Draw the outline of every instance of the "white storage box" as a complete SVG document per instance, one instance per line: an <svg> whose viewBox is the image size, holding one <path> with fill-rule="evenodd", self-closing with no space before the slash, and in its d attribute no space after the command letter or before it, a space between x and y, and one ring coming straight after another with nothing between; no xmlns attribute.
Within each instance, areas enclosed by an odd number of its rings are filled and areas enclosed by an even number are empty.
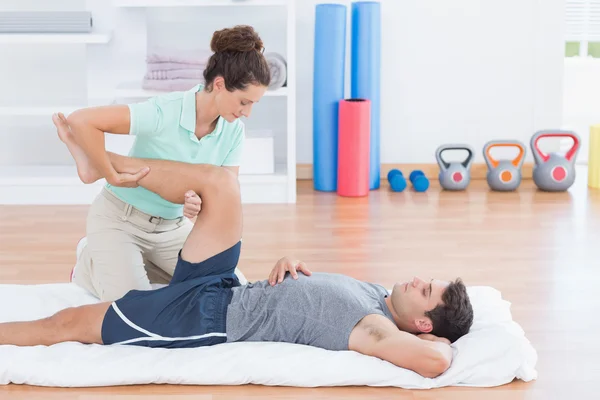
<svg viewBox="0 0 600 400"><path fill-rule="evenodd" d="M274 139L271 130L248 130L246 135L239 174L272 174L275 172L274 149Z"/></svg>

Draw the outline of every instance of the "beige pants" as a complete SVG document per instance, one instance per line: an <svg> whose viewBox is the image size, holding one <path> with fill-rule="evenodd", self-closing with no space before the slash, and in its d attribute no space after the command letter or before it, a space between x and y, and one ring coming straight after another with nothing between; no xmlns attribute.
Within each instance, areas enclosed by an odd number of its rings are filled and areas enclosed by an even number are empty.
<svg viewBox="0 0 600 400"><path fill-rule="evenodd" d="M87 243L78 260L73 278L75 283L91 292L103 301L112 301L121 297L131 289L144 290L151 290L151 283L169 283L177 262L178 254L193 226L192 222L184 217L174 220L166 220L143 213L120 199L104 188L92 204L87 217Z"/></svg>

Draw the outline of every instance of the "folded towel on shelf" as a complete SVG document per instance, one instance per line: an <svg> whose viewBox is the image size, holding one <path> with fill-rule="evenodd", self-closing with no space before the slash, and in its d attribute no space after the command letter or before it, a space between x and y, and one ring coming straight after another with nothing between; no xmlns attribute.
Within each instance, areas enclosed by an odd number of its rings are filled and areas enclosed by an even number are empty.
<svg viewBox="0 0 600 400"><path fill-rule="evenodd" d="M159 80L182 79L203 79L203 69L180 69L176 70L160 70L148 71L145 76L145 79L152 80Z"/></svg>
<svg viewBox="0 0 600 400"><path fill-rule="evenodd" d="M165 48L156 47L148 51L146 59L146 63L179 63L201 65L203 66L207 64L208 60L213 53L209 50L200 49L194 50L188 50Z"/></svg>
<svg viewBox="0 0 600 400"><path fill-rule="evenodd" d="M287 79L287 64L285 58L281 55L277 53L266 53L265 57L269 66L271 75L271 80L269 86L269 90L276 90L286 85Z"/></svg>
<svg viewBox="0 0 600 400"><path fill-rule="evenodd" d="M186 69L187 70L198 70L202 71L206 68L206 64L192 64L188 63L166 62L147 62L147 72L158 71L163 71L182 70Z"/></svg>
<svg viewBox="0 0 600 400"><path fill-rule="evenodd" d="M144 79L142 82L142 88L145 90L163 91L167 92L172 91L186 91L191 89L196 85L204 83L204 79L169 79L165 80L153 79Z"/></svg>

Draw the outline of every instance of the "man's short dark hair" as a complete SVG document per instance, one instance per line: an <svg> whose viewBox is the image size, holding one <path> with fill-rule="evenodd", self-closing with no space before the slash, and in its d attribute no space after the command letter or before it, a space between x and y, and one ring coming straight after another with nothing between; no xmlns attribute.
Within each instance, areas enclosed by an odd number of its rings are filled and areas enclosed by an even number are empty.
<svg viewBox="0 0 600 400"><path fill-rule="evenodd" d="M469 332L473 322L473 310L464 284L460 278L448 285L442 296L442 300L443 304L437 306L432 310L425 312L425 315L432 320L433 329L430 333L439 337L443 337L453 342Z"/></svg>

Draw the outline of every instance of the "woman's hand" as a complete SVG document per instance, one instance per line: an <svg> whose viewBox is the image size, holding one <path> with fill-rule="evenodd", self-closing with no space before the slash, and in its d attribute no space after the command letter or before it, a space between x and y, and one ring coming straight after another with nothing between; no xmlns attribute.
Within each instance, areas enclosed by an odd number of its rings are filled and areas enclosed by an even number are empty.
<svg viewBox="0 0 600 400"><path fill-rule="evenodd" d="M192 219L196 217L200 211L201 207L201 199L194 191L190 190L185 194L185 198L183 211L183 215L189 219Z"/></svg>
<svg viewBox="0 0 600 400"><path fill-rule="evenodd" d="M116 187L120 187L133 188L138 187L138 181L145 177L151 169L147 167L145 167L135 173L115 173L105 179L111 185Z"/></svg>
<svg viewBox="0 0 600 400"><path fill-rule="evenodd" d="M297 271L301 272L305 275L309 276L313 273L306 267L305 263L299 260L292 260L287 257L282 257L276 264L269 276L269 282L272 287L277 283L281 283L285 277L285 273L289 271L294 279L298 279L298 275Z"/></svg>

